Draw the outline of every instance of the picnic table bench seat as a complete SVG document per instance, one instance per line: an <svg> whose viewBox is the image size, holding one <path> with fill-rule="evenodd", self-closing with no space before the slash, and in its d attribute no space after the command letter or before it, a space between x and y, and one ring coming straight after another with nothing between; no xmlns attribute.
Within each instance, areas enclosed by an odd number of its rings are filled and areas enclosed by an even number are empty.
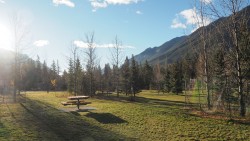
<svg viewBox="0 0 250 141"><path fill-rule="evenodd" d="M81 101L79 101L79 104L77 100L73 100L75 101L71 101L61 102L61 104L65 106L70 105L84 105L91 104L91 102Z"/></svg>

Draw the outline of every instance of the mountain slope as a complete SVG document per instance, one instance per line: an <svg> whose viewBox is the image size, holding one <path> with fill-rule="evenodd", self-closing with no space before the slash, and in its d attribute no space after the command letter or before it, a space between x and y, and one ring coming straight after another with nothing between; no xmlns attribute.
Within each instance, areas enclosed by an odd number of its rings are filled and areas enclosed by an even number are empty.
<svg viewBox="0 0 250 141"><path fill-rule="evenodd" d="M144 51L138 55L135 56L135 59L139 62L145 62L147 60L152 60L157 57L165 54L170 50L176 47L187 38L187 36L181 36L183 37L178 37L171 40L167 42L166 42L159 47L149 48L148 48Z"/></svg>
<svg viewBox="0 0 250 141"><path fill-rule="evenodd" d="M180 59L186 55L187 53L194 54L194 51L195 52L199 51L199 47L202 45L201 42L200 32L202 29L201 27L194 32L188 36L184 36L175 38L169 41L158 47L151 48L147 48L146 50L139 54L135 56L136 61L143 63L147 60L151 65L159 63L161 64L172 63ZM222 40L221 38L222 34L218 33L218 27L223 33L223 37L227 37L228 36L227 31L219 27L224 23L229 22L230 22L230 17L225 17L227 18L221 18L211 23L207 26L206 26L204 30L207 31L206 39L209 47L213 47L217 46L218 42L218 40ZM242 13L246 14L248 19L250 19L250 5L239 12L239 16Z"/></svg>

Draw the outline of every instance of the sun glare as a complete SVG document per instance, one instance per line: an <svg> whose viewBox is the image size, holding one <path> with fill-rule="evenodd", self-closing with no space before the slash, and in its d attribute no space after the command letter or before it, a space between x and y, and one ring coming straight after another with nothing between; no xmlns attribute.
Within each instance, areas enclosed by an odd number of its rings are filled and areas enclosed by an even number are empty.
<svg viewBox="0 0 250 141"><path fill-rule="evenodd" d="M12 50L11 43L11 33L9 29L5 26L0 24L0 48L8 50Z"/></svg>

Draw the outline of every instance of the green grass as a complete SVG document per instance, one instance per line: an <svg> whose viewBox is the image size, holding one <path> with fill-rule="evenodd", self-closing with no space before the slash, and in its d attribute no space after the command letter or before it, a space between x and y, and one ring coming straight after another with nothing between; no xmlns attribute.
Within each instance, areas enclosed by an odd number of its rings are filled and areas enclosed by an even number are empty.
<svg viewBox="0 0 250 141"><path fill-rule="evenodd" d="M138 96L134 102L127 101L128 97L121 95L119 99L113 96L105 97L101 96L87 100L93 103L87 106L96 107L96 110L81 112L65 112L61 110L73 108L76 106L63 106L59 103L67 100L68 94L63 92L56 93L52 92L48 94L44 92L28 92L26 95L27 98L20 104L0 104L0 140L54 140L52 141L61 140L250 140L250 123L229 122L225 120L204 118L192 114L184 108L184 104L185 99L184 95L163 94L159 94L155 91L142 91ZM193 99L192 103L197 102L197 99Z"/></svg>

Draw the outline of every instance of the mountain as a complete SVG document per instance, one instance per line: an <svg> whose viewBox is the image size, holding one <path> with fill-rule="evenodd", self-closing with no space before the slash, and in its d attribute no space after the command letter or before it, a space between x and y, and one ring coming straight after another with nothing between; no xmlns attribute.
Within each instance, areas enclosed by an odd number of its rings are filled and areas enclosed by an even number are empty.
<svg viewBox="0 0 250 141"><path fill-rule="evenodd" d="M166 42L160 46L152 48L148 48L141 53L135 56L135 60L139 62L143 63L147 60L151 65L156 64L158 63L162 65L168 63L172 63L180 59L189 53L190 54L194 54L195 51L199 51L199 47L202 45L201 42L201 38L200 33L203 29L202 28L206 28L203 30L207 31L206 37L205 37L208 42L208 47L213 47L217 46L218 42L218 40L222 40L222 35L224 39L228 37L227 30L224 29L220 27L223 23L230 22L230 16L228 17L224 17L217 20L213 22L206 26L198 29L190 35L186 36L177 37L171 40ZM248 27L250 27L250 6L247 6L247 7L240 11L238 15L246 15L247 19L248 19L249 25ZM217 32L219 28L220 30L223 34ZM228 42L230 42L229 39Z"/></svg>
<svg viewBox="0 0 250 141"><path fill-rule="evenodd" d="M163 56L169 52L171 50L179 46L180 44L181 43L187 39L187 36L181 36L183 37L178 37L171 40L161 45L160 47L148 48L144 51L138 55L135 56L135 59L139 62L145 62L146 60L150 61L156 59L154 58L158 58L158 57L163 55Z"/></svg>

